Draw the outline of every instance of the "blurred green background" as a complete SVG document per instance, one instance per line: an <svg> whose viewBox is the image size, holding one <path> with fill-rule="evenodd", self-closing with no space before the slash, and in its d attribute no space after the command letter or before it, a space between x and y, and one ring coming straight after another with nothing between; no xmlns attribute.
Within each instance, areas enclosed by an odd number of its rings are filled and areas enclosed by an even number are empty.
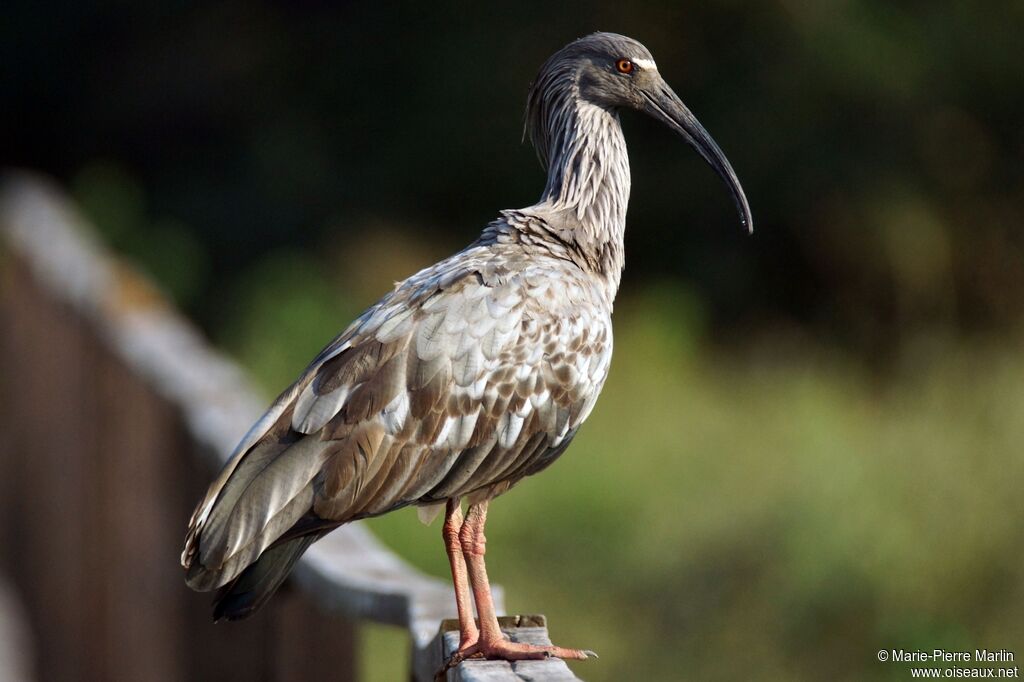
<svg viewBox="0 0 1024 682"><path fill-rule="evenodd" d="M69 187L110 244L148 270L213 339L249 367L271 396L291 381L317 351L394 282L469 242L500 209L531 204L544 184L533 153L520 139L525 90L541 62L563 43L597 29L631 34L651 48L663 73L728 154L748 193L758 232L746 238L718 178L690 150L650 120L624 115L634 182L627 236L628 265L616 310L616 360L602 399L576 443L557 465L496 502L488 529L491 577L507 587L510 611L547 613L556 642L598 650L601 660L573 666L587 680L906 680L907 666L877 662L878 648L1009 649L1024 655L1024 144L1024 3L886 2L882 0L520 3L497 7L465 3L95 2L53 7L18 0L6 4L0 30L2 161L48 172ZM379 535L412 562L442 577L447 569L437 526L424 529L408 511L372 522ZM367 680L403 679L407 642L400 630L365 628L362 665Z"/></svg>

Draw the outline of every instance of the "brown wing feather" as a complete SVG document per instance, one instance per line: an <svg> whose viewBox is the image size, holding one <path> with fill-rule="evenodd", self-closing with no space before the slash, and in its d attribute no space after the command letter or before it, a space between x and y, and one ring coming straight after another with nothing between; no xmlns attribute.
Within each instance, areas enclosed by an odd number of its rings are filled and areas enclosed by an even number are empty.
<svg viewBox="0 0 1024 682"><path fill-rule="evenodd" d="M195 513L183 558L192 586L207 590L227 583L279 538L293 538L301 527L315 530L411 504L425 504L451 497L496 495L561 452L591 408L604 379L611 350L608 315L574 281L558 287L551 283L574 274L563 264L524 267L516 276L486 277L471 269L456 270L443 263L406 281L329 346L261 421L265 432L248 438Z"/></svg>

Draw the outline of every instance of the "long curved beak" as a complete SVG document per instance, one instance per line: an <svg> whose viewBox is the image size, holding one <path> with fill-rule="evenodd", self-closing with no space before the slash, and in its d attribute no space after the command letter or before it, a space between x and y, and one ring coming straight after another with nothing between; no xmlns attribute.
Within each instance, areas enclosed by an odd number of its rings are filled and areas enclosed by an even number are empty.
<svg viewBox="0 0 1024 682"><path fill-rule="evenodd" d="M646 89L642 91L646 100L645 112L679 133L689 145L695 149L726 183L735 202L743 226L752 234L753 222L749 205L739 181L730 163L714 140L668 85L659 78L659 82L650 91Z"/></svg>

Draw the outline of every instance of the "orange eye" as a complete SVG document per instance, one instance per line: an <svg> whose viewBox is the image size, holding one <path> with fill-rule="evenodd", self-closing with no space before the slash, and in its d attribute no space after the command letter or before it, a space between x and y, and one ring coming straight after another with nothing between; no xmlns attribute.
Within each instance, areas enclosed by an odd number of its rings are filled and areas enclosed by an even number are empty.
<svg viewBox="0 0 1024 682"><path fill-rule="evenodd" d="M616 67L619 72L625 74L630 74L634 71L635 67L634 63L627 59L621 59L616 62Z"/></svg>

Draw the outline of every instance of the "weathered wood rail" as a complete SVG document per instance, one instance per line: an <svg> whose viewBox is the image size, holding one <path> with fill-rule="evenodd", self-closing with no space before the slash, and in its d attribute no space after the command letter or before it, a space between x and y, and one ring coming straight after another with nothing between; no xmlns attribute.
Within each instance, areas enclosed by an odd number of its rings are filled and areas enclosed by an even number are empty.
<svg viewBox="0 0 1024 682"><path fill-rule="evenodd" d="M380 544L365 527L353 523L327 536L306 554L290 582L265 610L246 622L213 626L207 599L186 589L177 559L187 517L213 474L266 404L242 371L205 341L138 272L106 253L68 199L44 180L20 173L7 175L0 185L0 475L0 569L10 575L28 615L36 655L32 665L41 680L266 680L355 679L356 624L366 620L408 628L412 646L411 677L430 681L453 641L438 625L453 615L454 603L448 583L420 573ZM448 680L576 680L562 660L516 663L470 661L449 672ZM504 622L513 638L548 642L542 617L519 617Z"/></svg>

